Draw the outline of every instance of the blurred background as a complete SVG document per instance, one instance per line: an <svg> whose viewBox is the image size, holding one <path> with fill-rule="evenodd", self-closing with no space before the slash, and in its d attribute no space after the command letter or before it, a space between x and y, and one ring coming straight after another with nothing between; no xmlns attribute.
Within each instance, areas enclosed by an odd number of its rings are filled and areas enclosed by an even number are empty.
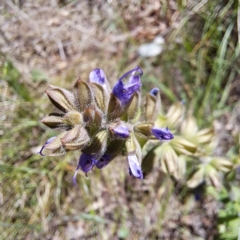
<svg viewBox="0 0 240 240"><path fill-rule="evenodd" d="M240 110L239 98L240 92L240 8L238 0L204 0L200 1L190 0L129 0L109 1L91 0L87 1L61 0L3 0L0 4L0 210L0 239L168 239L237 239L239 228L240 201L239 142ZM168 109L181 101L185 108L185 116L191 117L200 129L212 128L214 137L205 141L204 160L216 156L220 159L212 172L204 177L194 173L193 166L207 165L205 161L195 155L190 159L184 156L192 154L187 152L181 156L187 163L181 181L163 172L159 163L155 163L143 180L133 178L128 175L128 165L125 158L119 157L102 171L95 169L86 177L79 172L77 188L71 182L79 157L79 152L75 151L59 157L43 157L37 154L41 147L54 133L39 121L54 109L44 92L49 84L71 89L78 76L86 80L90 71L96 67L103 68L112 86L124 72L139 65L143 70L142 85L143 96L155 86L160 88L163 112L167 113Z"/></svg>

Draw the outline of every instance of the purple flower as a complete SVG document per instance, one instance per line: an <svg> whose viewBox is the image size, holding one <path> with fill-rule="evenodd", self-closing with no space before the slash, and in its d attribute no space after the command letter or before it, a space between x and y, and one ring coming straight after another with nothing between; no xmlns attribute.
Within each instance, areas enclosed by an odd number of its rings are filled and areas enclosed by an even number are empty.
<svg viewBox="0 0 240 240"><path fill-rule="evenodd" d="M155 97L156 97L159 91L159 88L153 88L150 92L151 95Z"/></svg>
<svg viewBox="0 0 240 240"><path fill-rule="evenodd" d="M115 137L121 139L126 139L128 138L130 134L129 130L126 125L122 124L119 124L119 125L115 127L112 129L111 129Z"/></svg>
<svg viewBox="0 0 240 240"><path fill-rule="evenodd" d="M170 132L168 128L164 129L165 128L152 128L152 130L151 130L153 135L160 140L170 140L174 138L173 134Z"/></svg>
<svg viewBox="0 0 240 240"><path fill-rule="evenodd" d="M112 92L114 96L120 100L123 106L125 106L129 101L133 94L137 91L139 91L141 86L140 77L143 73L141 69L138 67L136 67L123 75L118 81L113 88L113 90ZM128 84L125 85L123 82L123 79L128 77L129 76Z"/></svg>
<svg viewBox="0 0 240 240"><path fill-rule="evenodd" d="M138 160L136 155L128 155L127 160L128 158L129 168L129 173L132 177L132 174L135 178L136 177L140 179L143 179L143 174Z"/></svg>
<svg viewBox="0 0 240 240"><path fill-rule="evenodd" d="M75 186L76 184L76 177L79 170L80 168L87 176L87 174L91 169L92 171L92 169L96 163L97 162L91 154L82 153L80 157L79 162L77 168L73 177L73 182Z"/></svg>
<svg viewBox="0 0 240 240"><path fill-rule="evenodd" d="M82 153L79 160L79 166L83 172L87 173L88 172L93 168L96 162L96 161L91 154Z"/></svg>
<svg viewBox="0 0 240 240"><path fill-rule="evenodd" d="M47 144L51 143L56 137L56 136L49 138L44 144L39 152L39 153L41 156L45 156L42 152Z"/></svg>
<svg viewBox="0 0 240 240"><path fill-rule="evenodd" d="M102 158L97 161L96 166L98 169L102 169L104 167L112 160L110 156L105 154L101 157Z"/></svg>
<svg viewBox="0 0 240 240"><path fill-rule="evenodd" d="M99 68L98 68L94 69L94 70L90 72L89 77L90 81L104 86L106 83L106 78L105 74L103 70Z"/></svg>
<svg viewBox="0 0 240 240"><path fill-rule="evenodd" d="M133 69L127 72L121 76L119 80L122 80L130 75L129 83L136 83L136 82L140 83L140 79L139 76L144 74L143 73L143 72L138 66Z"/></svg>
<svg viewBox="0 0 240 240"><path fill-rule="evenodd" d="M122 125L119 125L115 128L113 130L116 136L120 137L118 138L122 138L124 139L128 138L130 133L129 134L129 130L124 124L120 124Z"/></svg>

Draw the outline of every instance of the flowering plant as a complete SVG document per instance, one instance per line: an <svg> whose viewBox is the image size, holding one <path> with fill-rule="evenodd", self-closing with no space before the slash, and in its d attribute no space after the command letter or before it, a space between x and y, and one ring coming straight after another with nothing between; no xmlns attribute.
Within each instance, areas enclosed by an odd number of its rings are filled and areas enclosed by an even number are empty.
<svg viewBox="0 0 240 240"><path fill-rule="evenodd" d="M106 75L102 69L97 68L90 72L89 76L89 80L78 79L74 86L73 91L50 85L46 93L52 103L60 112L52 113L42 119L42 123L51 128L56 130L60 130L60 134L47 140L39 152L43 156L55 156L64 154L68 151L75 150L82 150L77 168L73 178L74 183L76 183L76 178L79 168L86 174L94 168L94 166L100 169L106 166L117 156L122 153L127 157L130 175L142 179L143 175L141 167L142 155L142 148L149 139L156 140L170 140L174 138L167 126L160 128L155 126L154 119L158 111L160 103L160 96L158 88L154 88L147 94L143 117L141 114L141 96L140 92L141 84L140 77L143 73L139 66L122 75L111 91Z"/></svg>

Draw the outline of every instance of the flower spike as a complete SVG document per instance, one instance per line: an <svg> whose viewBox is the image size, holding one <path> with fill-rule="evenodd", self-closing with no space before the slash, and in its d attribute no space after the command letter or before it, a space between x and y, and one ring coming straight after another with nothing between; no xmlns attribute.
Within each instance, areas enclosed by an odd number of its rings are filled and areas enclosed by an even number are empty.
<svg viewBox="0 0 240 240"><path fill-rule="evenodd" d="M73 182L75 186L78 170L82 170L86 176L95 167L101 169L105 167L120 154L125 155L129 165L129 171L130 175L143 180L143 173L141 168L142 156L142 148L146 142L150 139L169 140L173 139L173 135L168 129L158 128L156 124L153 119L157 114L160 102L160 92L158 88L152 89L148 94L146 99L144 121L139 123L139 118L141 114L141 109L140 105L142 97L140 92L141 84L141 76L143 72L139 67L135 67L122 75L116 83L111 91L106 75L102 69L96 68L91 71L87 80L79 78L74 85L72 91L54 86L49 86L45 92L52 103L60 112L50 114L42 119L42 123L48 127L55 130L61 130L60 134L47 140L38 153L42 156L58 156L73 150L80 150L81 153L76 170L73 177ZM174 140L177 145L177 136Z"/></svg>

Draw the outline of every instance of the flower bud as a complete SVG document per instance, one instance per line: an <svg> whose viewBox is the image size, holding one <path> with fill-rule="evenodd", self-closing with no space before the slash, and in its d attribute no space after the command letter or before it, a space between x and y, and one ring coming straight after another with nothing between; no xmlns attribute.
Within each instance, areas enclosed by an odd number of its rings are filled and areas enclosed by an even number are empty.
<svg viewBox="0 0 240 240"><path fill-rule="evenodd" d="M129 136L131 137L126 141L125 145L127 154L135 154L137 150L137 140L135 140L135 137L133 133Z"/></svg>
<svg viewBox="0 0 240 240"><path fill-rule="evenodd" d="M129 139L126 141L125 146L127 155L127 159L129 164L129 174L141 179L143 178L143 176L140 165L141 164L140 161L142 160L141 149L141 148L136 138L133 133L132 133Z"/></svg>
<svg viewBox="0 0 240 240"><path fill-rule="evenodd" d="M143 159L141 165L144 176L148 175L152 170L154 166L154 164L158 158L158 157L155 151L155 148L152 148Z"/></svg>
<svg viewBox="0 0 240 240"><path fill-rule="evenodd" d="M94 70L90 72L89 77L90 81L93 82L100 84L100 85L105 84L105 74L103 70L99 68L98 68L94 69Z"/></svg>
<svg viewBox="0 0 240 240"><path fill-rule="evenodd" d="M127 109L127 114L128 120L133 120L138 117L138 116L140 113L140 103L141 101L139 92L135 92L133 95L133 96L130 103L129 104L129 105Z"/></svg>
<svg viewBox="0 0 240 240"><path fill-rule="evenodd" d="M108 145L106 150L104 154L108 155L112 159L113 159L122 152L124 147L125 141L119 139L115 139L111 141Z"/></svg>
<svg viewBox="0 0 240 240"><path fill-rule="evenodd" d="M111 136L112 138L123 139L123 140L128 138L130 134L130 132L128 128L124 123L119 121L120 122L114 122L109 124L108 128L111 134Z"/></svg>
<svg viewBox="0 0 240 240"><path fill-rule="evenodd" d="M108 120L112 120L117 118L121 116L123 113L124 108L123 107L119 99L112 94L111 94L109 103L108 108L108 112L107 116Z"/></svg>
<svg viewBox="0 0 240 240"><path fill-rule="evenodd" d="M75 84L74 87L74 91L75 97L77 101L79 108L81 112L85 110L84 109L88 106L91 106L93 102L93 94L90 86L89 83L81 79L78 79Z"/></svg>
<svg viewBox="0 0 240 240"><path fill-rule="evenodd" d="M152 137L152 128L154 124L151 122L143 122L145 123L140 123L136 125L135 125L133 129L137 136L138 136L142 138L146 138L148 139Z"/></svg>
<svg viewBox="0 0 240 240"><path fill-rule="evenodd" d="M98 68L94 69L94 70L90 72L89 77L90 82L95 83L102 86L105 90L108 90L109 86L108 85L108 81L105 74L103 70L99 68Z"/></svg>
<svg viewBox="0 0 240 240"><path fill-rule="evenodd" d="M174 138L173 134L169 131L168 126L167 128L163 129L165 128L153 128L151 129L151 133L158 139L161 141L162 140L172 140Z"/></svg>
<svg viewBox="0 0 240 240"><path fill-rule="evenodd" d="M137 158L136 154L129 154L127 157L129 165L129 171L130 175L134 175L132 176L136 177L140 179L143 179L143 175L141 169L138 158Z"/></svg>
<svg viewBox="0 0 240 240"><path fill-rule="evenodd" d="M58 128L64 125L63 120L61 117L55 116L50 116L52 115L48 116L47 116L42 119L41 122L50 128Z"/></svg>
<svg viewBox="0 0 240 240"><path fill-rule="evenodd" d="M109 131L104 130L100 130L92 139L90 143L81 151L88 154L94 154L98 157L95 158L97 159L102 156L106 149L107 144L108 132Z"/></svg>
<svg viewBox="0 0 240 240"><path fill-rule="evenodd" d="M76 106L75 108L74 96L71 92L65 89L58 87L52 86L50 85L48 89L45 91L52 103L60 110L64 112L69 112L67 111L75 110Z"/></svg>
<svg viewBox="0 0 240 240"><path fill-rule="evenodd" d="M66 132L64 132L62 133L56 137L53 137L49 139L48 140L43 146L39 153L43 156L56 156L65 154L66 152L62 144L61 139L63 137L66 135Z"/></svg>
<svg viewBox="0 0 240 240"><path fill-rule="evenodd" d="M42 147L40 151L39 150L39 154L42 156L46 156L43 154L43 151L46 145L52 143L50 142L54 142L52 141L57 137L55 136L50 138L49 138Z"/></svg>
<svg viewBox="0 0 240 240"><path fill-rule="evenodd" d="M83 121L82 114L80 112L74 111L70 111L64 115L63 120L64 123L69 125L72 126L79 125L83 123Z"/></svg>
<svg viewBox="0 0 240 240"><path fill-rule="evenodd" d="M93 90L94 94L94 98L97 105L100 110L104 113L106 113L107 108L109 100L109 96L107 92L103 87L103 86L100 85L96 83L91 83L91 86Z"/></svg>
<svg viewBox="0 0 240 240"><path fill-rule="evenodd" d="M148 93L146 97L145 110L145 119L146 121L150 121L153 120L158 112L158 110L160 106L160 97L159 90L158 88L154 88Z"/></svg>
<svg viewBox="0 0 240 240"><path fill-rule="evenodd" d="M61 139L63 146L68 150L74 150L81 149L87 144L90 139L88 135L86 130L81 126L80 125L76 125L75 127L68 131L64 137L62 138Z"/></svg>
<svg viewBox="0 0 240 240"><path fill-rule="evenodd" d="M102 115L100 111L99 111L94 107L88 107L90 108L86 108L83 114L83 117L84 121L87 125L88 126L94 125L95 126L99 126L97 127L101 126L102 119Z"/></svg>

